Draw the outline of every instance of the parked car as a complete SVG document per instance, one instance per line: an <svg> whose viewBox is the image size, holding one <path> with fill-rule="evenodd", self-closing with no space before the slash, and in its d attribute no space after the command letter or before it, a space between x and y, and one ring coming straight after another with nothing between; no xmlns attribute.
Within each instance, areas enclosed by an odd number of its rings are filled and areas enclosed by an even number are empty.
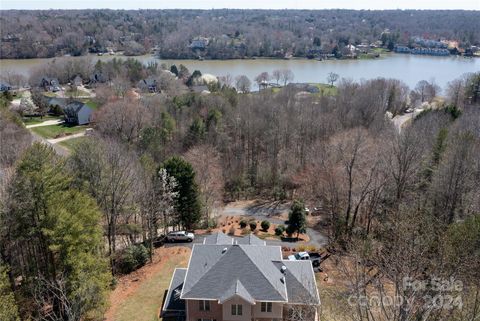
<svg viewBox="0 0 480 321"><path fill-rule="evenodd" d="M176 232L171 232L167 234L167 241L170 242L175 242L179 241L186 242L192 242L194 239L194 235L195 234L184 231L174 231Z"/></svg>
<svg viewBox="0 0 480 321"><path fill-rule="evenodd" d="M309 252L299 252L295 254L288 256L288 260L292 261L301 260L310 260L313 266L316 267L320 266L322 259L321 255L319 253Z"/></svg>

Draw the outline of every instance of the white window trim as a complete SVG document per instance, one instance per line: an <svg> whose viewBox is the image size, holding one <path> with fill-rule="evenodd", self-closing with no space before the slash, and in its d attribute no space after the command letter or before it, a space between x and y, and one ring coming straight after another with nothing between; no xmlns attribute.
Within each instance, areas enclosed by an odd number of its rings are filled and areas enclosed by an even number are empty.
<svg viewBox="0 0 480 321"><path fill-rule="evenodd" d="M232 304L231 307L231 311L230 311L232 316L243 316L243 305L241 304ZM238 312L240 311L241 313ZM240 306L240 310L239 308Z"/></svg>

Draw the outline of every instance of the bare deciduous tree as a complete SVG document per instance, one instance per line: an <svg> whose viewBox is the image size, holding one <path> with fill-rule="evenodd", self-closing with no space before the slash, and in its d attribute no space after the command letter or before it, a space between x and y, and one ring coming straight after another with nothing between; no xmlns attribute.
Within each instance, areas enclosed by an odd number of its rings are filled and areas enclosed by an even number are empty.
<svg viewBox="0 0 480 321"><path fill-rule="evenodd" d="M214 147L207 145L200 145L202 146L193 147L186 152L185 158L193 167L196 173L195 178L199 187L201 199L206 224L207 226L212 218L211 214L213 210L221 204L223 192L224 183L221 160L219 153Z"/></svg>

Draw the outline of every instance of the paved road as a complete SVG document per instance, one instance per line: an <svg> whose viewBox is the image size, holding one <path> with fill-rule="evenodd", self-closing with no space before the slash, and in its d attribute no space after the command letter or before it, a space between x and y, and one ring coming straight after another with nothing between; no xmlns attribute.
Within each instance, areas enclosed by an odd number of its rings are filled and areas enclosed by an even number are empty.
<svg viewBox="0 0 480 321"><path fill-rule="evenodd" d="M400 133L403 128L407 125L409 121L413 121L413 119L425 109L421 108L418 108L413 111L413 112L395 116L392 120L399 133Z"/></svg>

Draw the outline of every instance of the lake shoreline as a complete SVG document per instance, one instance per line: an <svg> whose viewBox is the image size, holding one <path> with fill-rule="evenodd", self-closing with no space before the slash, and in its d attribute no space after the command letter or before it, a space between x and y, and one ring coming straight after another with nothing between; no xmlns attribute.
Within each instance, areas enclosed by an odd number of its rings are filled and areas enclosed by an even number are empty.
<svg viewBox="0 0 480 321"><path fill-rule="evenodd" d="M32 59L20 59L0 60L0 69L2 74L10 72L29 77L33 71L52 61L60 61L64 59L87 59L94 63L98 61L109 61L115 58L120 59L134 58L146 65L150 63L167 64L166 66L184 64L191 72L198 70L205 74L211 74L217 76L224 76L229 74L234 78L240 75L246 75L251 81L262 72L272 73L274 70L289 69L293 72L295 77L294 82L311 83L324 83L328 74L332 72L337 74L342 78L358 81L379 78L391 78L398 79L406 83L411 89L421 80L435 80L439 86L445 89L449 82L465 73L480 71L480 59L450 56L444 57L390 53L382 53L379 58L371 59L331 59L320 61L312 59L296 57L291 59L267 58L218 60L160 59L155 55L149 54L141 56L106 55L99 56L95 55Z"/></svg>

